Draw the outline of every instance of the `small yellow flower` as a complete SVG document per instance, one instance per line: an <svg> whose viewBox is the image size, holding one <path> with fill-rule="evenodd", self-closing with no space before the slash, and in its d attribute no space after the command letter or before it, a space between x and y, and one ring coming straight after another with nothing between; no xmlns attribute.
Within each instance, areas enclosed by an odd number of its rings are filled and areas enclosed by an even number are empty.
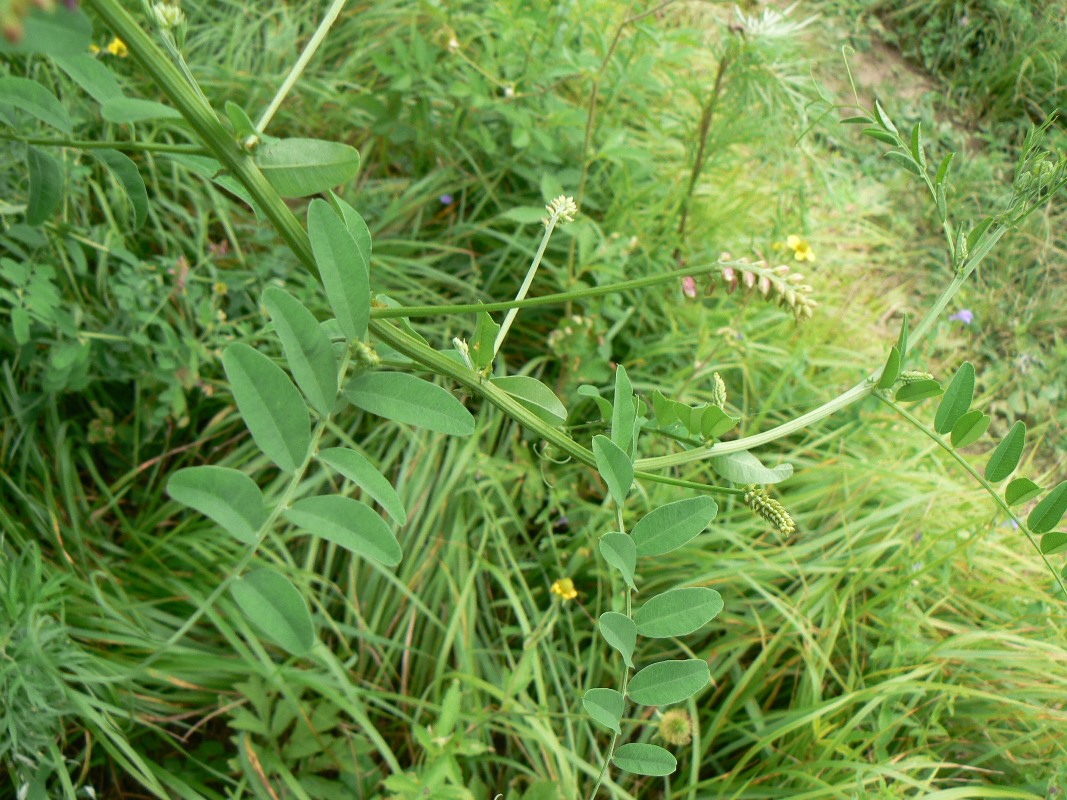
<svg viewBox="0 0 1067 800"><path fill-rule="evenodd" d="M228 294L228 286L224 282L218 281L213 284L212 289L214 295L219 296L224 296Z"/></svg>
<svg viewBox="0 0 1067 800"><path fill-rule="evenodd" d="M125 43L121 39L116 36L112 40L107 46L107 52L114 56L121 58L127 57L128 53L128 49Z"/></svg>
<svg viewBox="0 0 1067 800"><path fill-rule="evenodd" d="M101 48L94 43L90 43L89 47L89 51L91 55L99 55Z"/></svg>
<svg viewBox="0 0 1067 800"><path fill-rule="evenodd" d="M571 578L563 578L554 582L550 588L550 592L559 596L563 602L574 599L579 595Z"/></svg>
<svg viewBox="0 0 1067 800"><path fill-rule="evenodd" d="M800 261L815 261L815 256L808 242L795 235L790 235L787 239L787 246L793 250L795 260Z"/></svg>

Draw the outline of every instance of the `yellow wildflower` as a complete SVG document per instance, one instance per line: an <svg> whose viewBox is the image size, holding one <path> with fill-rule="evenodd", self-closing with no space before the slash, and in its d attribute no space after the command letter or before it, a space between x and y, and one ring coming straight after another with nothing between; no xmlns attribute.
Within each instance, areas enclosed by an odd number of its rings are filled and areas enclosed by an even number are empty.
<svg viewBox="0 0 1067 800"><path fill-rule="evenodd" d="M563 578L554 582L550 588L550 592L559 596L563 602L574 599L579 595L571 578Z"/></svg>
<svg viewBox="0 0 1067 800"><path fill-rule="evenodd" d="M793 250L795 260L800 261L815 261L815 256L808 242L795 235L790 235L787 239L787 246Z"/></svg>
<svg viewBox="0 0 1067 800"><path fill-rule="evenodd" d="M228 294L228 287L226 283L218 281L213 284L212 289L213 293L217 296L224 296Z"/></svg>
<svg viewBox="0 0 1067 800"><path fill-rule="evenodd" d="M91 55L99 55L101 48L94 43L89 43L89 51Z"/></svg>
<svg viewBox="0 0 1067 800"><path fill-rule="evenodd" d="M114 56L125 58L128 54L128 49L125 43L120 38L116 36L112 40L107 46L107 52Z"/></svg>

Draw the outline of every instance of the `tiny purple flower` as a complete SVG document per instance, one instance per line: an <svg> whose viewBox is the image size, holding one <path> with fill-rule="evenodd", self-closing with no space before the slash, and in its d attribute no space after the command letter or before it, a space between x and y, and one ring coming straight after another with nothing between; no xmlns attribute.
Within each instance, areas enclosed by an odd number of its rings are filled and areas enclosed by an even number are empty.
<svg viewBox="0 0 1067 800"><path fill-rule="evenodd" d="M973 314L971 310L967 309L962 309L947 318L951 321L959 321L966 325L970 325L973 320Z"/></svg>
<svg viewBox="0 0 1067 800"><path fill-rule="evenodd" d="M454 200L453 196L448 194L444 194L439 197L440 204L448 206L452 204Z"/></svg>

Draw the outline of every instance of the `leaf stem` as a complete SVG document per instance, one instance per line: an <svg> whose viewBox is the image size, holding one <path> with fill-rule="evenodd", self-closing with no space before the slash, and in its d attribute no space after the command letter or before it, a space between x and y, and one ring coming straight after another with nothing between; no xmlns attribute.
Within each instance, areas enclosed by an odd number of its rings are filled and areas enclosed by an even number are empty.
<svg viewBox="0 0 1067 800"><path fill-rule="evenodd" d="M558 214L550 214L546 221L545 230L539 247L515 298L515 302L520 302L524 300L539 267L551 236L559 220ZM512 306L504 320L494 342L493 355L495 357L503 343L519 311L518 307Z"/></svg>
<svg viewBox="0 0 1067 800"><path fill-rule="evenodd" d="M189 154L207 154L206 149L198 145L192 145L122 141L81 140L75 139L44 137L27 137L8 132L0 132L0 140L19 142L31 145L87 149L112 149L124 151L174 153Z"/></svg>
<svg viewBox="0 0 1067 800"><path fill-rule="evenodd" d="M371 317L377 319L408 318L497 311L555 305L579 299L593 298L672 282L686 276L698 276L718 271L724 266L741 265L739 261L716 261L709 264L678 269L630 280L525 299L497 302L399 307L372 307Z"/></svg>
<svg viewBox="0 0 1067 800"><path fill-rule="evenodd" d="M301 76L343 9L346 0L334 0L311 38L292 67L267 108L263 113L256 124L257 131L262 133L270 122L288 94Z"/></svg>
<svg viewBox="0 0 1067 800"><path fill-rule="evenodd" d="M1042 551L1039 544L1024 522L998 493L989 481L984 478L960 453L944 441L942 437L929 429L918 419L898 403L890 399L880 391L874 393L875 397L924 434L951 456L961 467L971 475L994 500L1001 509L1018 527L1022 531L1043 561L1067 599L1067 588L1062 577Z"/></svg>
<svg viewBox="0 0 1067 800"><path fill-rule="evenodd" d="M726 442L719 442L711 446L668 455L637 460L635 466L647 470L662 469L734 452L747 451L797 432L837 412L870 395L881 372L881 368L840 395L807 413L764 432ZM966 263L962 272L954 277L910 336L909 352L914 349L914 345L926 336L942 312L962 285L1007 231L1006 226L998 225L990 229L978 244Z"/></svg>

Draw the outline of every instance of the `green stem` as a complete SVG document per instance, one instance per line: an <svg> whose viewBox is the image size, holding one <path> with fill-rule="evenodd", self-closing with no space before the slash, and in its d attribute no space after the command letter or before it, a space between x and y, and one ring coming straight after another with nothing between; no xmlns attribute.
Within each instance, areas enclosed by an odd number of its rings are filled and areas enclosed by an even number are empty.
<svg viewBox="0 0 1067 800"><path fill-rule="evenodd" d="M560 219L559 215L554 213L548 218L542 240L515 298L515 302L520 302L524 300L537 272L553 231ZM513 306L508 312L494 341L493 353L495 357L503 343L518 313L518 308Z"/></svg>
<svg viewBox="0 0 1067 800"><path fill-rule="evenodd" d="M726 266L742 266L741 262L729 261L716 261L706 265L690 266L636 279L520 300L482 303L398 307L375 307L371 309L371 319L408 318L498 311L555 305L579 299L593 298L672 282L687 276L695 277L715 272Z"/></svg>
<svg viewBox="0 0 1067 800"><path fill-rule="evenodd" d="M346 0L334 0L312 37L307 44L296 62L277 91L268 107L263 113L256 125L257 132L262 133L265 129L283 102L285 98L299 79L330 30L345 5Z"/></svg>
<svg viewBox="0 0 1067 800"><path fill-rule="evenodd" d="M488 381L479 373L424 345L394 325L380 320L371 320L370 329L377 338L402 354L419 362L422 366L467 388L496 407L523 427L531 431L572 458L594 469L596 465L593 453L562 432L540 419L511 396ZM696 482L648 472L635 472L636 478L708 492L727 494L743 494L743 490L707 485Z"/></svg>
<svg viewBox="0 0 1067 800"><path fill-rule="evenodd" d="M81 140L75 139L40 137L26 137L7 132L0 132L0 140L19 142L31 145L88 149L110 149L143 152L151 152L193 154L206 154L205 148L195 145L190 145L120 141Z"/></svg>
<svg viewBox="0 0 1067 800"><path fill-rule="evenodd" d="M746 451L795 433L861 400L870 395L881 372L881 367L865 379L837 397L801 416L761 433L726 442L720 442L708 447L657 457L638 459L634 465L646 470L663 469L735 452ZM914 345L925 337L964 282L973 272L1008 229L1003 226L996 226L984 235L969 258L961 274L956 275L909 337L909 351L914 350Z"/></svg>
<svg viewBox="0 0 1067 800"><path fill-rule="evenodd" d="M988 481L959 453L934 432L928 429L922 422L900 405L880 392L874 392L877 398L934 442L954 459L990 495L1006 515L1013 520L1034 548L1067 599L1067 588L1062 577L1042 551L1039 544L1022 519L1016 514Z"/></svg>

